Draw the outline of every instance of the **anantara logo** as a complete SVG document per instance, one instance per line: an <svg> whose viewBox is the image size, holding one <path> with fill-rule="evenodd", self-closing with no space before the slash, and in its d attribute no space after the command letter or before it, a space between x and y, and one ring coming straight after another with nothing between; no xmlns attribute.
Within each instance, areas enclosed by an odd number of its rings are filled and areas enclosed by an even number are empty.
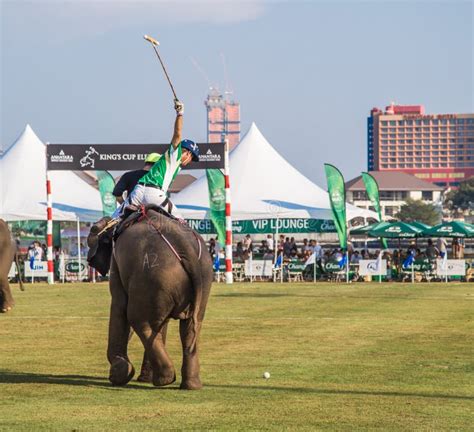
<svg viewBox="0 0 474 432"><path fill-rule="evenodd" d="M219 154L214 154L211 149L208 149L206 153L204 154L200 154L199 157L199 161L202 162L220 162L221 160L221 155Z"/></svg>
<svg viewBox="0 0 474 432"><path fill-rule="evenodd" d="M58 163L71 163L74 161L74 157L71 155L67 155L62 148L58 155L51 155L50 160L51 158L51 162Z"/></svg>

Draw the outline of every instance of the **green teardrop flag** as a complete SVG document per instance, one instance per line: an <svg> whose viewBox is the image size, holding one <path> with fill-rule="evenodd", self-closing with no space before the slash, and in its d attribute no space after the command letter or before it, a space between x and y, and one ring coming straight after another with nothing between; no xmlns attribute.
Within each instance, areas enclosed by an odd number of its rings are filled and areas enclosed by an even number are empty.
<svg viewBox="0 0 474 432"><path fill-rule="evenodd" d="M207 169L206 172L208 183L209 198L210 212L210 216L216 230L218 236L218 240L221 244L225 243L226 236L225 221L225 208L226 204L225 195L225 178L222 172L218 169Z"/></svg>
<svg viewBox="0 0 474 432"><path fill-rule="evenodd" d="M98 185L101 197L102 202L103 214L105 216L111 216L116 208L116 199L112 193L115 185L114 177L107 171L96 171L98 181Z"/></svg>
<svg viewBox="0 0 474 432"><path fill-rule="evenodd" d="M362 174L363 183L364 182L368 198L377 213L379 218L379 222L383 221L382 220L380 201L379 194L379 189L378 184L374 177L368 173L364 172ZM386 249L389 247L385 238L382 238L381 241L383 248Z"/></svg>
<svg viewBox="0 0 474 432"><path fill-rule="evenodd" d="M345 187L343 176L337 168L329 164L324 164L327 181L328 191L334 221L338 235L341 248L347 249L347 235L346 212Z"/></svg>

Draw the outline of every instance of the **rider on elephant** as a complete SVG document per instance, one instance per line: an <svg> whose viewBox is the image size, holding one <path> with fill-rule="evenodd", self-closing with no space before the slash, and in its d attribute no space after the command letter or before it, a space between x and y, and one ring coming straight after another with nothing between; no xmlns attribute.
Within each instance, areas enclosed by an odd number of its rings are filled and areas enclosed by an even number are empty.
<svg viewBox="0 0 474 432"><path fill-rule="evenodd" d="M157 153L151 153L147 155L143 168L137 170L129 171L123 174L115 186L112 193L115 196L118 203L121 204L124 202L125 198L129 196L140 179L150 170L154 163L158 161L161 155Z"/></svg>
<svg viewBox="0 0 474 432"><path fill-rule="evenodd" d="M154 205L164 207L169 204L167 193L170 186L182 168L191 162L199 160L199 149L196 143L187 139L181 140L183 121L184 106L179 100L175 100L175 109L177 114L175 122L174 131L170 147L163 155L139 181L128 198L113 214L113 218L121 217L125 208L130 205L137 207L153 204ZM173 206L169 206L168 211L173 215L179 217L178 213Z"/></svg>

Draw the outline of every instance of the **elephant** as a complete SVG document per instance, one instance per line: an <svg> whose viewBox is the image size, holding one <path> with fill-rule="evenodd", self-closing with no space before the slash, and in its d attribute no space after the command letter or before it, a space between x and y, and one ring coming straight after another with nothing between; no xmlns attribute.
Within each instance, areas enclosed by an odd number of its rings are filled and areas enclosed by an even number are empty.
<svg viewBox="0 0 474 432"><path fill-rule="evenodd" d="M0 219L0 312L4 313L10 311L14 305L14 301L8 280L8 274L12 263L15 258L18 269L19 269L18 260L16 252L16 244L11 239L11 235L7 223L2 219ZM20 289L24 290L20 274L19 280L20 284Z"/></svg>
<svg viewBox="0 0 474 432"><path fill-rule="evenodd" d="M165 348L167 326L170 319L180 319L179 328L183 354L180 389L201 389L198 340L210 292L213 276L212 261L203 239L186 225L155 210L148 209L143 218L123 231L115 241L110 264L109 285L111 296L107 357L110 364L109 380L114 385L124 386L133 378L135 371L127 355L127 348L132 329L139 337L145 349L145 354L139 381L150 381L156 386L166 386L177 380L174 366ZM96 228L92 227L88 242L92 247L96 241L93 236L102 228L99 222Z"/></svg>

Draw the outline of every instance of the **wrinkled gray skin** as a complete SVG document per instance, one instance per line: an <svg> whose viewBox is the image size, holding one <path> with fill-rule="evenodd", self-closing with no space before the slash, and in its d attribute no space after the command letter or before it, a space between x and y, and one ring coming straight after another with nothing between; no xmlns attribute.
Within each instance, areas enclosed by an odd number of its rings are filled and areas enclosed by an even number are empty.
<svg viewBox="0 0 474 432"><path fill-rule="evenodd" d="M0 312L4 313L10 311L14 305L14 301L8 281L8 274L12 263L15 257L16 249L16 245L11 240L11 235L8 226L4 220L0 219ZM21 282L20 280L20 287L23 288Z"/></svg>
<svg viewBox="0 0 474 432"><path fill-rule="evenodd" d="M156 230L150 226L149 220L144 220L128 228L116 241L111 263L110 280L111 303L107 357L111 365L109 378L113 385L124 385L130 381L134 374L134 369L127 356L127 348L131 327L137 333L145 348L145 355L140 380L145 381L150 379L155 386L163 386L173 383L176 378L174 366L165 349L166 329L168 322L171 318L180 320L179 326L183 352L181 389L200 389L202 386L199 373L198 338L209 295L213 277L212 262L201 237L193 234L190 228L150 210L147 214L159 228L184 261L179 260ZM198 259L198 238L201 245L201 258Z"/></svg>

